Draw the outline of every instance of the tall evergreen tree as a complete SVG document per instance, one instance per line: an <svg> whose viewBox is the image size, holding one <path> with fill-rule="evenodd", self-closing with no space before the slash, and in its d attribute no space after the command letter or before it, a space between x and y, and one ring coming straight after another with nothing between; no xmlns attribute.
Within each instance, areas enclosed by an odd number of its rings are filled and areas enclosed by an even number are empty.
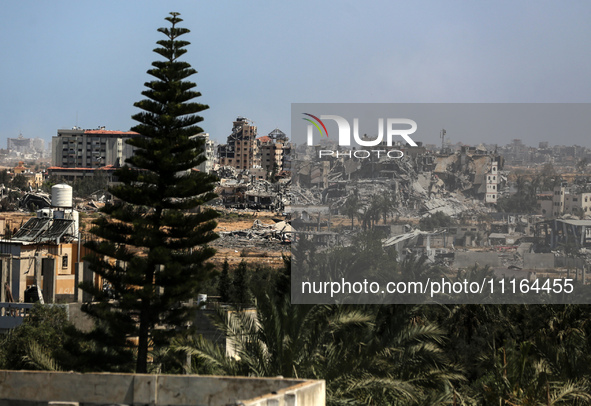
<svg viewBox="0 0 591 406"><path fill-rule="evenodd" d="M241 307L250 305L251 300L248 277L248 265L243 259L239 264L234 273L234 276L232 281L233 293L233 299L234 303Z"/></svg>
<svg viewBox="0 0 591 406"><path fill-rule="evenodd" d="M229 264L227 258L223 264L222 270L219 276L217 290L220 297L220 301L225 303L230 302L231 298L232 283L231 279L229 275Z"/></svg>
<svg viewBox="0 0 591 406"><path fill-rule="evenodd" d="M188 63L179 60L189 42L179 39L188 29L176 26L182 21L174 11L166 19L172 26L158 29L166 38L156 42L160 46L153 50L165 59L152 62L153 68L146 72L155 79L144 84L148 88L141 93L147 98L133 104L143 111L131 117L140 123L131 129L140 134L126 142L136 148L134 154L116 174L120 184L111 188L110 192L122 202L106 207L103 211L106 215L95 221L91 231L98 239L86 244L95 254L90 260L93 269L109 287L108 291L85 284L83 288L95 295L95 304L87 304L84 309L97 320L97 327L90 337L103 344L113 355L112 366L105 369L125 369L116 363L117 356L131 354L130 337L138 337L137 355L135 370L139 373L147 372L148 347L166 345L173 336L179 333L193 316L193 309L179 304L196 296L201 282L212 275L212 266L206 261L216 252L206 244L217 237L214 232L216 212L210 209L194 210L214 197L213 191L215 178L202 172L190 171L204 161L204 141L194 136L203 131L197 124L203 120L197 113L207 109L207 105L190 102L202 94L194 90L196 84L185 80L196 72Z"/></svg>

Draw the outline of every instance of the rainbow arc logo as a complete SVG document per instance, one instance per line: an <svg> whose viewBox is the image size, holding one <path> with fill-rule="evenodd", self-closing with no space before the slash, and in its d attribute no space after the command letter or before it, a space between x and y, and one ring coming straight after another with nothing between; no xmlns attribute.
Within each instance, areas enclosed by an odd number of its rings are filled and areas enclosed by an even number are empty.
<svg viewBox="0 0 591 406"><path fill-rule="evenodd" d="M316 122L310 119L304 117L303 119L306 121L310 122L312 124L318 129L321 137L323 133L328 139L328 133L326 127L320 118L308 113L303 113L303 114L313 118ZM318 124L318 122L322 127L322 130Z"/></svg>

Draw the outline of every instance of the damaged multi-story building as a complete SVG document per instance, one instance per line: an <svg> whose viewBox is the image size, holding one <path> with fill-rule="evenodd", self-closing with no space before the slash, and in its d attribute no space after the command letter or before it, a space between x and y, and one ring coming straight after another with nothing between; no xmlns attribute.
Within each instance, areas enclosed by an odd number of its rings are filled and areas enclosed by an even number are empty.
<svg viewBox="0 0 591 406"><path fill-rule="evenodd" d="M259 138L257 140L259 144L260 160L262 168L266 170L266 173L278 175L285 171L291 172L291 167L289 159L291 148L287 135L279 129L277 127L267 135Z"/></svg>
<svg viewBox="0 0 591 406"><path fill-rule="evenodd" d="M232 133L227 137L227 144L220 145L218 148L219 162L221 166L229 166L241 170L249 169L255 167L260 167L260 158L257 139L257 127L253 125L251 120L243 117L238 117L233 123Z"/></svg>
<svg viewBox="0 0 591 406"><path fill-rule="evenodd" d="M445 182L448 189L462 191L463 194L469 195L490 204L496 204L499 197L499 188L503 182L502 175L498 172L502 170L504 161L503 157L494 152L482 148L465 146L461 148L460 153L445 154L435 157L435 166L433 173Z"/></svg>

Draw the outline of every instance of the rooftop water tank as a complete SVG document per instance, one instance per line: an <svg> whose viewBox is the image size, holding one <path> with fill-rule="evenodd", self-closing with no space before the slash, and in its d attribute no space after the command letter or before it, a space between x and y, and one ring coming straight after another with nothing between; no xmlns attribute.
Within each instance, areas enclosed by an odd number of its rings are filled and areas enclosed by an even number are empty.
<svg viewBox="0 0 591 406"><path fill-rule="evenodd" d="M72 187L68 185L64 184L57 184L52 187L52 199L51 199L53 207L68 208L72 207L73 198L72 191Z"/></svg>

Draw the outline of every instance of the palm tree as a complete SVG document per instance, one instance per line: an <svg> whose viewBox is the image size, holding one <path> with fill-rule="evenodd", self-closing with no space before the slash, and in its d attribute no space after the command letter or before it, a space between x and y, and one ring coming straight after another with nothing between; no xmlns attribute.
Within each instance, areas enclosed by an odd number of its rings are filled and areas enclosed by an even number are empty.
<svg viewBox="0 0 591 406"><path fill-rule="evenodd" d="M510 341L500 349L493 349L489 357L484 358L489 362L489 373L483 377L479 383L482 389L482 396L484 404L521 405L586 405L591 403L590 388L586 382L562 381L555 377L551 366L546 359L538 354L535 346L530 342L523 342L519 344Z"/></svg>
<svg viewBox="0 0 591 406"><path fill-rule="evenodd" d="M354 226L354 218L358 215L360 207L359 197L356 190L354 193L349 196L345 202L344 207L344 212L347 216L351 218L351 230Z"/></svg>
<svg viewBox="0 0 591 406"><path fill-rule="evenodd" d="M412 312L398 312L391 306L307 305L292 305L289 295L266 294L257 295L257 313L219 311L216 322L229 339L234 357L229 357L221 347L197 338L176 342L172 348L183 356L192 356L192 365L187 370L192 373L208 373L259 376L280 376L298 378L323 379L327 381L328 404L412 405L436 399L448 405L452 397L458 396L453 387L464 379L460 369L448 360L443 350L444 332L432 323L412 316Z"/></svg>
<svg viewBox="0 0 591 406"><path fill-rule="evenodd" d="M385 192L379 196L378 205L380 211L382 215L384 224L386 224L388 215L392 213L396 206L396 195L388 192Z"/></svg>
<svg viewBox="0 0 591 406"><path fill-rule="evenodd" d="M538 306L541 327L533 339L538 350L544 357L558 376L563 380L575 380L583 376L591 376L591 312L588 306L574 305Z"/></svg>

